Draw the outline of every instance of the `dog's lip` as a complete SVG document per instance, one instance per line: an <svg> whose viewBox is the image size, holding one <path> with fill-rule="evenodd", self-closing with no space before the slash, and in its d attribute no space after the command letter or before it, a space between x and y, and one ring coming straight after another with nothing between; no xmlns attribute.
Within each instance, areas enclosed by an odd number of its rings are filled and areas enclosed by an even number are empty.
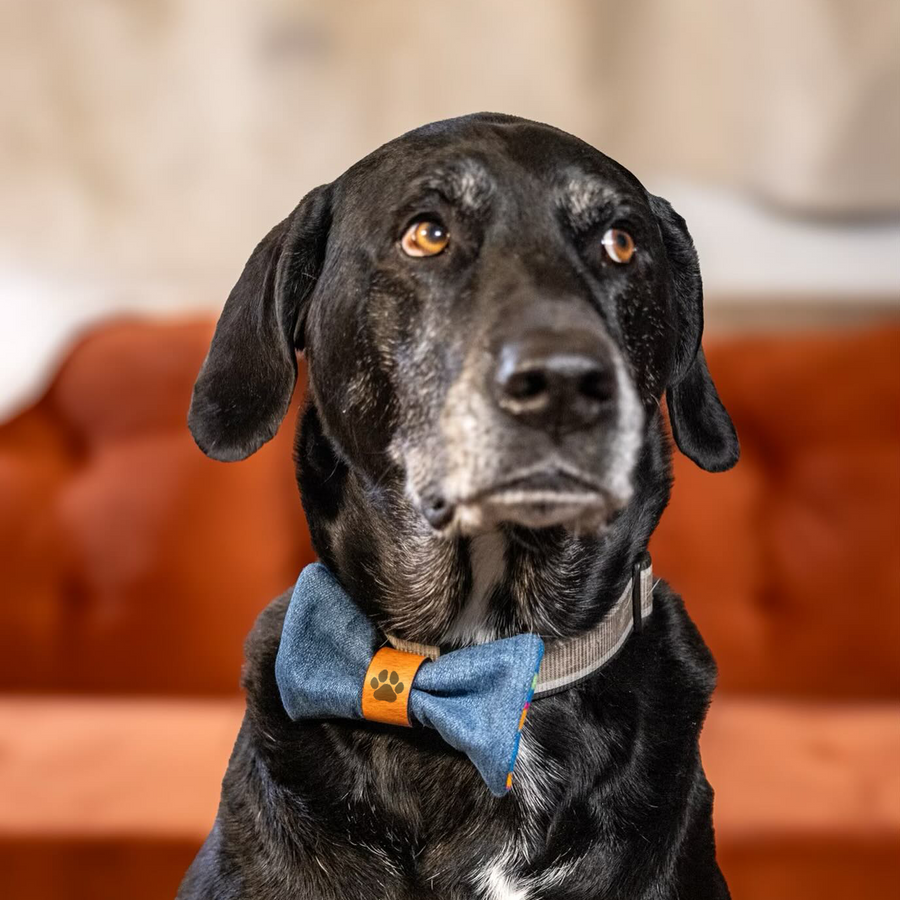
<svg viewBox="0 0 900 900"><path fill-rule="evenodd" d="M462 533L475 533L502 523L515 523L534 530L569 523L580 528L601 527L623 504L623 498L617 496L596 478L566 463L559 465L555 460L550 464L537 465L519 470L462 500L446 504L445 521L434 527L452 529L453 525Z"/></svg>
<svg viewBox="0 0 900 900"><path fill-rule="evenodd" d="M473 505L483 503L510 505L525 503L588 505L604 500L607 493L595 479L579 470L557 466L550 466L518 472L460 501L464 505Z"/></svg>

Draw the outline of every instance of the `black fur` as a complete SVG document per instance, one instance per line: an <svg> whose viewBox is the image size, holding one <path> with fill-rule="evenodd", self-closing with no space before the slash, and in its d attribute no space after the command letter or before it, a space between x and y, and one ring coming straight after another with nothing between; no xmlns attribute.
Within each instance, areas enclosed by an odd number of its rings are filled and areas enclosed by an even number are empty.
<svg viewBox="0 0 900 900"><path fill-rule="evenodd" d="M241 459L271 437L285 411L296 374L294 350L306 348L311 394L296 445L299 484L316 551L375 623L403 637L449 647L530 630L548 637L574 635L598 623L619 594L669 500L670 452L658 407L665 392L677 446L705 469L720 471L737 461L738 441L701 355L702 293L695 251L682 219L615 162L561 131L510 117L484 114L427 126L377 150L334 183L313 193L258 246L227 304L195 390L189 424L202 449L219 459ZM703 774L696 742L715 681L714 663L676 595L660 583L651 619L600 674L572 689L535 702L528 719L513 792L497 801L469 763L431 732L346 721L292 723L283 711L274 679L274 661L288 594L264 610L247 643L247 712L225 780L216 825L181 886L180 899L355 900L502 898L515 887L531 900L728 898L715 858L711 790ZM492 367L506 342L523 331L578 329L595 337L598 357L622 375L610 415L570 432L547 434L497 411L489 401ZM406 225L420 217L441 219L452 241L439 257L410 260L397 247ZM478 559L486 540L502 548L502 566L478 602L477 629L466 624L479 587ZM598 241L610 226L629 230L639 249L627 267L610 263ZM492 507L508 473L547 459L548 469ZM574 505L546 499L576 493L576 481L589 500ZM450 511L435 528L435 497Z"/></svg>
<svg viewBox="0 0 900 900"><path fill-rule="evenodd" d="M323 258L329 223L328 188L317 188L305 197L289 217L274 227L256 248L229 297L216 329L211 350L196 381L189 417L190 428L201 450L216 459L231 461L245 458L274 436L287 411L297 374L296 350L303 348L303 313Z"/></svg>

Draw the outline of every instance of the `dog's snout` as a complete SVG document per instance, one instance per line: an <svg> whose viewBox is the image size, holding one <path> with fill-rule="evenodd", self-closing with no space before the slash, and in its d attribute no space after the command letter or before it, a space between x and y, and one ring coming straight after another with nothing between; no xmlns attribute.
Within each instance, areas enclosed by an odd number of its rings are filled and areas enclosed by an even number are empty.
<svg viewBox="0 0 900 900"><path fill-rule="evenodd" d="M584 429L596 424L615 401L616 381L613 363L603 345L595 336L581 331L567 330L539 332L506 342L500 350L495 380L496 401L503 410L521 422L535 428L560 433Z"/></svg>

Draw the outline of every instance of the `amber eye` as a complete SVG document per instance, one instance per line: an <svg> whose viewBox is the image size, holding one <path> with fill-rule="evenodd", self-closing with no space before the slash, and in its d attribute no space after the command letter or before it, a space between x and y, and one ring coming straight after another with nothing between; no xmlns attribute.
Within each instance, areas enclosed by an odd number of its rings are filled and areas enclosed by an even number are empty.
<svg viewBox="0 0 900 900"><path fill-rule="evenodd" d="M415 257L424 257L437 255L445 249L449 241L449 232L440 222L424 220L415 223L408 228L401 240L401 247L407 255Z"/></svg>
<svg viewBox="0 0 900 900"><path fill-rule="evenodd" d="M635 244L631 235L621 229L609 229L604 234L601 241L610 259L621 264L630 262L635 252Z"/></svg>

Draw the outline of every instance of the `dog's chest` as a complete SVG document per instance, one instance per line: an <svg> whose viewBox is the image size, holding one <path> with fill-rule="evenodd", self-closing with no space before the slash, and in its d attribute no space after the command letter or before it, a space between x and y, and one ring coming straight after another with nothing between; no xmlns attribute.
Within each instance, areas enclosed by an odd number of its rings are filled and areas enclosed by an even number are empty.
<svg viewBox="0 0 900 900"><path fill-rule="evenodd" d="M531 900L547 889L560 885L576 868L578 861L554 862L535 874L529 862L542 848L545 838L540 823L545 822L548 810L562 782L562 773L555 770L534 740L526 732L521 742L514 777L514 797L519 809L519 826L502 849L484 863L477 872L474 882L484 900Z"/></svg>
<svg viewBox="0 0 900 900"><path fill-rule="evenodd" d="M546 890L563 885L568 877L572 875L578 863L572 862L563 863L550 867L535 875L525 876L521 874L522 861L516 858L517 855L513 849L508 855L500 854L476 872L473 886L480 892L478 896L484 900L536 900L540 896L544 896Z"/></svg>
<svg viewBox="0 0 900 900"><path fill-rule="evenodd" d="M535 861L546 855L546 823L559 794L562 776L547 760L536 743L528 738L526 733L523 737L515 770L513 793L499 803L516 805L495 820L488 814L478 827L471 827L450 839L453 849L449 854L446 847L438 851L436 869L444 871L448 856L456 860L453 882L466 885L460 895L479 900L535 900L546 895L546 890L561 886L585 861L585 857L549 860L546 866L535 871ZM430 871L420 874L436 888L445 879L439 874L432 880Z"/></svg>
<svg viewBox="0 0 900 900"><path fill-rule="evenodd" d="M500 858L488 864L476 877L476 881L482 889L482 896L487 900L528 900L529 893L520 880L509 874L504 864L504 860Z"/></svg>

